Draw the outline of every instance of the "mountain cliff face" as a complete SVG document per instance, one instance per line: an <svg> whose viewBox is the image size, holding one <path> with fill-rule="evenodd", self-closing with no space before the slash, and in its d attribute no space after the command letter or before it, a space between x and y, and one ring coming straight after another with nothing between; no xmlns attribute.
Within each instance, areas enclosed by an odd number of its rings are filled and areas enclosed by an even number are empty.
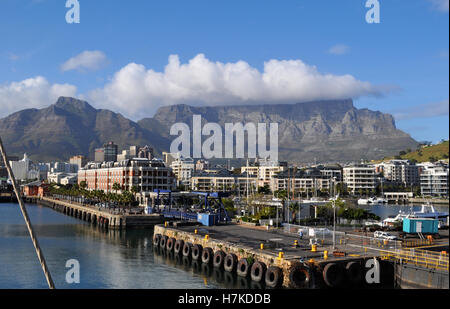
<svg viewBox="0 0 450 309"><path fill-rule="evenodd" d="M55 104L43 109L31 109L18 112L0 120L0 135L9 154L22 155L25 151L32 159L41 161L56 160L68 160L71 155L82 154L93 158L94 149L101 147L105 142L112 141L124 148L133 145L157 144L158 138L153 139L151 134L134 122L120 115L107 110L97 110L86 102L70 98L61 97Z"/></svg>
<svg viewBox="0 0 450 309"><path fill-rule="evenodd" d="M275 122L279 124L279 158L295 162L331 161L340 162L381 158L389 154L396 154L400 151L409 148L415 148L418 144L409 135L396 128L394 118L390 115L363 109L355 109L352 100L340 100L280 105L234 106L216 107L194 107L183 105L178 105L160 108L152 119L143 119L139 124L150 129L146 124L152 122L153 127L155 122L162 124L159 127L162 132L166 132L166 138L172 124L178 122L182 122L192 125L192 115L200 114L205 122L218 122L223 128L225 123L247 122L260 123L270 123ZM161 130L162 126L167 129Z"/></svg>
<svg viewBox="0 0 450 309"><path fill-rule="evenodd" d="M409 148L414 149L418 144L409 135L396 129L393 116L364 109L356 109L351 100L330 101L277 105L228 106L218 107L195 107L184 105L177 105L160 108L153 118L142 119L136 123L116 113L106 110L97 110L84 101L62 97L55 104L43 109L31 109L18 112L0 120L0 134L9 154L21 155L26 151L34 160L67 160L71 155L82 154L92 158L94 150L110 140L118 144L120 149L133 145L152 145L157 153L169 150L171 141L176 137L169 135L172 124L182 122L192 125L193 114L201 115L204 122L217 122L223 127L225 123L268 123L277 122L279 126L279 159L300 163L316 161L330 161L343 162L364 159L376 159L397 154L400 151Z"/></svg>

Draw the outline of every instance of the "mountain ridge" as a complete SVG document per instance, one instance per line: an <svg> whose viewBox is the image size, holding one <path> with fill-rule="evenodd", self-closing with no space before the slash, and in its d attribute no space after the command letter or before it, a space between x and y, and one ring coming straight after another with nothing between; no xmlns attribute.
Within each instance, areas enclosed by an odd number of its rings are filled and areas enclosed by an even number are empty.
<svg viewBox="0 0 450 309"><path fill-rule="evenodd" d="M17 155L27 152L32 159L43 161L48 160L67 160L72 155L83 154L92 159L94 150L111 140L119 145L119 150L135 144L152 146L158 154L169 150L171 141L176 137L169 135L171 125L177 122L182 122L192 125L192 115L197 114L202 116L203 123L215 122L220 124L242 122L266 123L275 122L279 123L279 159L295 162L329 161L334 162L356 161L362 159L375 159L396 154L403 149L416 147L418 143L407 134L397 129L393 116L382 112L355 108L352 99L308 102L291 104L216 106L200 107L184 105L161 106L152 118L144 118L135 122L118 113L105 109L96 109L87 102L68 97L60 97L56 103L41 109L27 109L12 114L0 120L0 134L9 153Z"/></svg>

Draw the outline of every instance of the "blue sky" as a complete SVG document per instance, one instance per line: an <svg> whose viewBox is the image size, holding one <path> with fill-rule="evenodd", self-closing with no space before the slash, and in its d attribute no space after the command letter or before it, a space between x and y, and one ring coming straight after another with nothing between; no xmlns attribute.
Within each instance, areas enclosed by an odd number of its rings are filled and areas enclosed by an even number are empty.
<svg viewBox="0 0 450 309"><path fill-rule="evenodd" d="M149 116L161 105L184 103L200 105L278 103L347 97L354 97L357 108L366 108L394 114L399 128L409 133L418 140L436 141L448 138L449 58L449 23L448 0L380 0L381 24L368 24L365 20L366 11L365 0L298 0L294 1L218 0L167 0L163 1L141 0L118 1L114 0L80 0L81 24L67 24L65 18L66 13L65 0L0 0L0 117L25 108L48 106L59 95L72 95L85 99L98 108L109 108L136 120ZM178 55L171 58L168 70L169 55Z"/></svg>

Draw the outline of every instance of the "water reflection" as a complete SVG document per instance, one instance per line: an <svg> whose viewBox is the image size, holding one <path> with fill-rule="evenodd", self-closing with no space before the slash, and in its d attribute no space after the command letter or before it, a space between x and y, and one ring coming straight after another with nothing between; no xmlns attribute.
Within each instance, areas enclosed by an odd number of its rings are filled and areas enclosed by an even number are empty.
<svg viewBox="0 0 450 309"><path fill-rule="evenodd" d="M194 275L202 278L205 286L206 287L213 285L223 287L229 289L265 289L264 285L260 283L252 282L250 278L239 277L234 273L227 272L222 269L216 268L209 264L204 264L197 260L193 260L189 257L174 254L173 252L169 252L165 249L157 247L153 247L154 260L161 264L165 264L172 267L181 269L190 272Z"/></svg>

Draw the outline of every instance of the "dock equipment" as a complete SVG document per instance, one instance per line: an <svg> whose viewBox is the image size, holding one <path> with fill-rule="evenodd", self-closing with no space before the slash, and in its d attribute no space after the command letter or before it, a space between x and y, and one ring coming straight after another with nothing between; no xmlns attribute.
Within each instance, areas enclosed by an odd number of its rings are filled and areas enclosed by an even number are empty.
<svg viewBox="0 0 450 309"><path fill-rule="evenodd" d="M157 189L153 192L157 194L154 206L150 209L152 213L160 213L165 216L163 217L198 222L206 226L210 226L218 224L232 222L226 211L222 199L228 195L226 193L216 192L173 192L170 190L161 190ZM199 197L201 202L197 205L190 207L185 199ZM176 206L175 199L181 200L181 205ZM159 208L162 203L163 209Z"/></svg>

